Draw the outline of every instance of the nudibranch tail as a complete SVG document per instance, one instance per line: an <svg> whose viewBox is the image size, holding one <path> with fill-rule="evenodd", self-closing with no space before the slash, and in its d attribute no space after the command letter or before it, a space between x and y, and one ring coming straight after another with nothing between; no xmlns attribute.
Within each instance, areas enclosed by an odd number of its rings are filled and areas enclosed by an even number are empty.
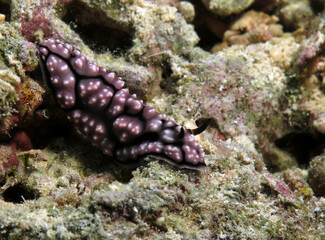
<svg viewBox="0 0 325 240"><path fill-rule="evenodd" d="M68 118L80 132L107 155L115 159L120 163L131 164L149 155L165 160L182 168L200 168L205 166L203 148L194 140L194 135L202 132L209 125L209 119L195 130L190 130L176 124L174 120L168 120L165 114L158 114L152 106L146 105L133 94L130 94L123 80L114 73L110 72L94 63L89 62L79 51L74 49L70 44L62 43L58 40L48 39L39 45L39 51L42 67L43 75L59 106L64 109Z"/></svg>
<svg viewBox="0 0 325 240"><path fill-rule="evenodd" d="M190 131L191 131L193 135L197 135L201 133L209 126L211 119L212 118L207 118L209 119L203 119L202 118L202 122L200 121L201 119L197 120L196 119L196 123L198 127L195 129L190 129Z"/></svg>

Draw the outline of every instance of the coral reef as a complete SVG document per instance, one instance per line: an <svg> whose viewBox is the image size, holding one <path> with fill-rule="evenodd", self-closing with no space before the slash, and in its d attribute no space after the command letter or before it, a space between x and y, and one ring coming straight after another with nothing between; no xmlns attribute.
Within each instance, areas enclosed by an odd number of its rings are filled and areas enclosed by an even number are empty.
<svg viewBox="0 0 325 240"><path fill-rule="evenodd" d="M299 1L295 0L292 0L288 1L280 1L280 3L277 7L276 10L277 14L281 20L281 21L286 29L287 29L305 32L304 31L309 31L309 27L311 22L314 17L314 13L311 5L310 4L311 1L305 0Z"/></svg>
<svg viewBox="0 0 325 240"><path fill-rule="evenodd" d="M34 111L43 102L42 95L44 89L39 84L29 77L26 73L34 70L38 64L36 53L36 46L21 36L18 29L7 22L4 22L0 27L0 45L2 53L0 56L0 93L1 97L0 104L0 139L5 139L9 137L9 132L15 127L27 124L27 122L34 118Z"/></svg>
<svg viewBox="0 0 325 240"><path fill-rule="evenodd" d="M220 50L220 48L224 48L236 44L240 44L247 45L252 43L263 42L269 41L273 37L278 37L283 34L282 29L282 25L275 23L278 22L278 18L274 16L269 16L262 12L258 12L251 10L242 15L239 19L233 22L228 30L224 34L223 43L215 46L212 50L212 52L216 52L216 50Z"/></svg>
<svg viewBox="0 0 325 240"><path fill-rule="evenodd" d="M321 239L325 237L324 164L325 133L324 84L324 12L315 11L320 1L239 1L175 1L165 0L153 1L137 0L133 1L37 0L0 1L0 142L0 239L288 239ZM141 165L134 168L124 168L87 142L72 128L63 111L56 105L44 83L38 63L37 48L47 38L56 38L73 46L94 62L121 77L131 93L135 93L147 105L152 105L158 113L174 119L176 123L189 129L195 128L195 120L211 118L211 125L194 139L204 149L206 169L199 171L178 168L152 157L147 157ZM214 52L211 48L223 39L227 39L227 47ZM209 44L199 42L211 36ZM236 35L226 35L227 31L236 31ZM204 29L200 20L210 26ZM83 99L89 108L94 107L79 95ZM201 33L207 29L212 35ZM119 134L125 130L118 128Z"/></svg>
<svg viewBox="0 0 325 240"><path fill-rule="evenodd" d="M227 1L219 0L202 0L202 1L209 10L214 13L221 16L227 16L233 14L242 12L244 10L250 6L253 2L253 0L247 0L235 1L231 0Z"/></svg>

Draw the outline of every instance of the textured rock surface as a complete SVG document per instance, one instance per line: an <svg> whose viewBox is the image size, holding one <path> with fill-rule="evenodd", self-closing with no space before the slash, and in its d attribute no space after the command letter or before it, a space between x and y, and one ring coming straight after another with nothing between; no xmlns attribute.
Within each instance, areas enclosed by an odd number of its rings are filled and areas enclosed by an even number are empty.
<svg viewBox="0 0 325 240"><path fill-rule="evenodd" d="M279 19L275 16L270 16L262 12L258 12L251 10L242 15L240 18L232 22L229 30L225 31L223 38L223 42L213 47L212 52L222 49L235 44L246 45L254 43L270 41L274 37L278 37L283 34L282 29L282 25L276 24Z"/></svg>
<svg viewBox="0 0 325 240"><path fill-rule="evenodd" d="M223 38L223 33L230 29L231 19L224 19L222 24L216 24L221 20L212 15L205 16L214 24L207 29L198 24L198 18L193 20L193 25L187 24L193 17L193 12L184 11L178 1L126 1L28 1L13 0L0 2L0 30L1 90L8 97L0 102L1 139L0 171L1 182L0 209L0 239L78 239L82 238L97 239L163 239L317 239L324 238L325 206L324 198L317 193L321 178L316 179L317 186L312 185L314 173L323 171L321 164L309 164L310 159L323 159L324 141L324 54L324 12L317 17L312 11L308 1L269 1L273 14L280 19L278 23L295 32L288 32L279 37L273 37L265 43L232 46L214 53L202 50L210 45L199 40L210 39L212 47ZM203 171L181 170L154 158L148 158L143 165L131 170L122 168L78 135L42 87L41 71L37 67L36 44L48 38L58 38L73 45L93 61L122 77L129 89L147 104L189 129L194 128L195 119L212 117L211 126L195 139L205 150L207 168ZM258 12L268 7L258 7L258 0L250 7ZM296 14L294 5L301 2L298 8L307 15ZM282 19L281 10L291 17ZM196 15L201 5L195 4L194 9Z"/></svg>
<svg viewBox="0 0 325 240"><path fill-rule="evenodd" d="M209 10L214 13L221 16L227 16L233 14L239 13L241 12L250 6L254 1L252 0L241 0L237 1L231 0L227 1L221 0L202 0L202 1Z"/></svg>
<svg viewBox="0 0 325 240"><path fill-rule="evenodd" d="M309 176L310 184L311 186L317 196L325 196L325 162L324 155L320 156L318 156L313 159L310 163L310 167L308 173L310 177Z"/></svg>
<svg viewBox="0 0 325 240"><path fill-rule="evenodd" d="M287 29L300 31L302 30L306 30L308 31L310 23L310 19L314 17L314 12L322 12L321 8L319 8L315 11L313 11L311 3L312 1L305 0L299 1L295 0L291 0L289 1L281 1L281 5L280 3L276 10L278 12L277 13L283 24Z"/></svg>

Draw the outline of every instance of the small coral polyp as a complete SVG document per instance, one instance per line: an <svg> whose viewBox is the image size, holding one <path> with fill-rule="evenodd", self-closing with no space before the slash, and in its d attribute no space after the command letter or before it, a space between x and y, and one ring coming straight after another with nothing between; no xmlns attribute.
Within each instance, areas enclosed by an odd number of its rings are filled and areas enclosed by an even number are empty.
<svg viewBox="0 0 325 240"><path fill-rule="evenodd" d="M52 91L59 106L64 109L68 118L80 132L90 140L92 144L98 147L107 155L122 163L133 164L147 156L151 155L183 168L200 168L205 166L203 148L194 139L192 131L176 124L174 120L168 120L165 114L158 114L152 106L145 105L142 100L137 99L136 94L130 94L127 88L124 88L124 81L114 73L110 72L94 63L90 63L78 50L74 50L70 44L62 43L58 40L48 39L39 45L40 56L43 74L47 84Z"/></svg>

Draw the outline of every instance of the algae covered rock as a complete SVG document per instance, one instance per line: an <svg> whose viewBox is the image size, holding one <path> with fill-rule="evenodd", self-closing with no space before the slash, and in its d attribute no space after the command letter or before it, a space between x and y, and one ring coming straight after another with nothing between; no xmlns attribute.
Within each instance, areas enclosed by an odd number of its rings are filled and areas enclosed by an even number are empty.
<svg viewBox="0 0 325 240"><path fill-rule="evenodd" d="M325 196L325 160L324 155L322 155L314 158L310 163L309 169L308 171L308 175L311 187L317 196Z"/></svg>
<svg viewBox="0 0 325 240"><path fill-rule="evenodd" d="M219 0L202 0L202 1L209 10L214 13L221 16L227 16L233 14L239 13L241 12L250 6L254 1L252 0L243 0L237 1L229 0L231 1Z"/></svg>
<svg viewBox="0 0 325 240"><path fill-rule="evenodd" d="M324 239L325 205L322 189L324 114L324 21L322 15L315 16L308 1L255 1L202 1L213 14L205 9L206 17L198 14L200 7L204 8L202 2L125 0L117 1L60 1L15 1L3 1L0 5L0 113L1 129L0 142L0 238L7 239L245 239ZM51 92L45 88L38 65L37 44L47 38L57 38L72 45L93 61L122 77L128 88L147 104L189 129L195 129L195 119L211 118L211 125L195 139L205 150L207 168L202 171L179 169L153 157L147 157L141 165L131 168L119 165L79 136L66 120L62 112L51 99ZM219 39L211 38L212 46L218 44L232 23L237 35L245 40L254 40L254 36L263 41L248 41L243 44L235 44L212 53L202 49L202 32L198 31L198 21L210 19L210 30L220 23ZM307 133L317 135L317 141L304 140L302 145L290 143L289 139L297 140L299 136L306 137ZM282 32L282 26L284 31L302 29L309 31ZM303 161L296 154L304 150ZM256 26L261 34L253 35ZM314 159L307 170L309 157ZM297 13L309 13L300 18ZM282 18L280 9L287 17ZM315 145L309 150L309 143ZM270 4L272 11L266 10Z"/></svg>
<svg viewBox="0 0 325 240"><path fill-rule="evenodd" d="M288 1L282 1L282 5L280 3L277 9L278 15L281 20L286 28L293 30L297 30L301 31L306 30L307 32L310 28L310 23L314 17L312 6L310 5L311 1L305 0L300 1L300 0L292 0Z"/></svg>

